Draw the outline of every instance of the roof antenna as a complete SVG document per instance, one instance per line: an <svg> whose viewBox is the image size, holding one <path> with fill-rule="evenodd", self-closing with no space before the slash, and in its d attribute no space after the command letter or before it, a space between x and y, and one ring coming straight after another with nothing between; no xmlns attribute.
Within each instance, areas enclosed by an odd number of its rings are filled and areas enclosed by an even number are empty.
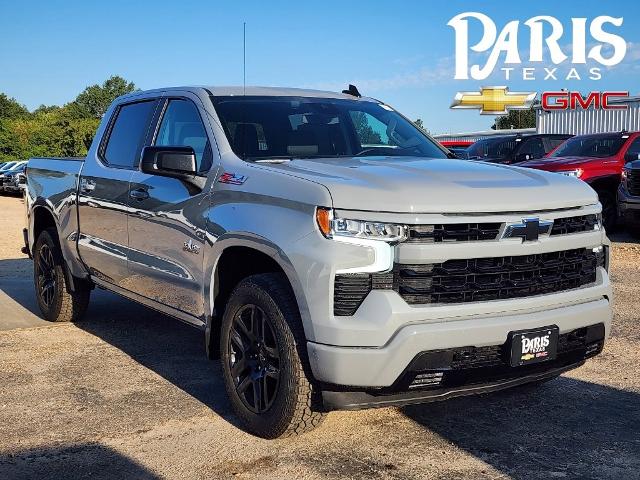
<svg viewBox="0 0 640 480"><path fill-rule="evenodd" d="M344 90L342 90L342 93L345 94L357 97L361 97L361 95L357 88L357 87L352 84L349 84L348 89Z"/></svg>
<svg viewBox="0 0 640 480"><path fill-rule="evenodd" d="M243 96L246 95L246 22L243 22Z"/></svg>

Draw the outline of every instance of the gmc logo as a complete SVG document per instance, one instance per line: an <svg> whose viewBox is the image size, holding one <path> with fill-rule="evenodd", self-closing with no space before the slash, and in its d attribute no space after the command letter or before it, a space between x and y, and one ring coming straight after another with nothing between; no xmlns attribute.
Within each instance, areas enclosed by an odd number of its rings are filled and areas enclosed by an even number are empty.
<svg viewBox="0 0 640 480"><path fill-rule="evenodd" d="M620 110L629 108L626 104L610 104L611 100L625 98L629 98L629 92L614 91L600 92L591 92L584 98L580 92L554 91L542 93L542 108L547 111L553 110L584 109L588 109L591 105L595 109Z"/></svg>

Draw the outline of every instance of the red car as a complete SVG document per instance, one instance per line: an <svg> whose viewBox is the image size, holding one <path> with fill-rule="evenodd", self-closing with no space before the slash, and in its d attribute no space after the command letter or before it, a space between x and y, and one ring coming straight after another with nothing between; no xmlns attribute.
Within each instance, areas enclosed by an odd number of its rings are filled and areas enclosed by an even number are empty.
<svg viewBox="0 0 640 480"><path fill-rule="evenodd" d="M443 146L447 148L453 147L454 148L466 148L472 144L474 143L474 141L464 140L450 140L446 141L440 141L439 143Z"/></svg>
<svg viewBox="0 0 640 480"><path fill-rule="evenodd" d="M624 132L583 135L570 138L545 157L540 159L518 163L517 165L565 174L579 178L590 184L598 194L603 207L603 222L607 228L611 229L616 226L618 214L616 203L616 194L621 181L621 174L626 163L638 159L640 154L640 132Z"/></svg>

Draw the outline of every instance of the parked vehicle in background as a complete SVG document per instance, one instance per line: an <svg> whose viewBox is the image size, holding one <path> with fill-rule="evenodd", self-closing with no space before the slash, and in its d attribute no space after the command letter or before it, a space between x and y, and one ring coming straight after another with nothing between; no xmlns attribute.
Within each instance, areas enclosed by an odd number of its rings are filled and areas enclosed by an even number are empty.
<svg viewBox="0 0 640 480"><path fill-rule="evenodd" d="M223 381L232 408L250 432L268 438L301 433L318 425L327 411L419 403L484 392L551 379L599 354L610 331L612 291L608 275L609 241L603 231L596 192L575 178L505 166L449 159L449 152L388 105L360 95L354 87L342 93L255 87L184 87L132 93L117 99L104 116L86 159L30 159L27 171L27 231L24 252L33 254L36 299L43 316L50 321L76 321L85 313L93 286L107 289L201 328L209 355L220 358Z"/></svg>
<svg viewBox="0 0 640 480"><path fill-rule="evenodd" d="M618 202L620 218L627 228L630 233L637 237L640 237L640 154L637 159L629 161L625 166L622 173L622 180L618 190Z"/></svg>
<svg viewBox="0 0 640 480"><path fill-rule="evenodd" d="M476 141L473 145L469 146L466 151L467 157L472 160L479 160L487 162L505 164L513 164L529 160L542 158L561 144L572 135L556 134L532 134L530 135L510 135L494 137L490 137Z"/></svg>
<svg viewBox="0 0 640 480"><path fill-rule="evenodd" d="M457 158L463 159L467 158L467 148L474 143L473 141L463 140L447 140L438 142L443 146L448 149Z"/></svg>
<svg viewBox="0 0 640 480"><path fill-rule="evenodd" d="M5 192L15 192L14 185L14 180L18 174L24 174L27 165L27 161L22 161L16 163L13 167L0 173L0 191Z"/></svg>
<svg viewBox="0 0 640 480"><path fill-rule="evenodd" d="M4 186L4 191L10 193L22 193L26 188L26 183L27 179L24 167L22 171L17 171L11 178L7 180Z"/></svg>
<svg viewBox="0 0 640 480"><path fill-rule="evenodd" d="M622 172L626 163L638 160L640 153L640 132L617 132L576 136L568 140L560 146L547 157L539 160L521 163L520 166L560 173L578 178L588 183L598 194L600 201L603 206L603 216L605 227L609 229L615 228L618 217L618 209L616 203L617 192L620 185Z"/></svg>
<svg viewBox="0 0 640 480"><path fill-rule="evenodd" d="M0 172L6 171L10 169L18 163L18 161L8 161L10 162L5 162L1 164L0 165Z"/></svg>

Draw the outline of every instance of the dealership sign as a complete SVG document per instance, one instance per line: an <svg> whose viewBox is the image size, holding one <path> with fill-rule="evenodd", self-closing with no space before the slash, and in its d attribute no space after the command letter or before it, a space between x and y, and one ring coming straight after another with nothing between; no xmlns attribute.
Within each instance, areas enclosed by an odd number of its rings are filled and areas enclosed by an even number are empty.
<svg viewBox="0 0 640 480"><path fill-rule="evenodd" d="M556 17L546 15L536 16L524 21L522 27L519 20L510 21L499 31L492 19L484 14L476 12L466 12L455 16L447 23L455 30L455 80L485 80L497 69L499 59L504 56L504 66L499 69L505 80L510 80L517 76L523 80L580 80L584 77L593 80L600 80L603 74L601 66L608 68L619 64L626 55L627 44L624 38L609 31L622 26L623 17L597 16L590 21L586 18L571 18L571 28L566 30ZM469 21L479 22L482 29L482 36L478 42L470 44ZM529 30L529 42L522 51L527 52L525 56L521 55L519 36L524 28ZM548 59L545 64L545 46L548 51Z"/></svg>
<svg viewBox="0 0 640 480"><path fill-rule="evenodd" d="M451 109L478 109L483 115L500 115L505 114L510 110L523 110L531 108L536 97L537 92L510 92L507 86L490 86L481 88L479 92L474 91L458 92L451 105ZM584 97L580 92L566 91L548 91L541 94L541 108L548 111L554 110L583 109L589 108L611 110L621 110L629 107L625 104L615 102L628 97L630 92L615 91L591 92Z"/></svg>

